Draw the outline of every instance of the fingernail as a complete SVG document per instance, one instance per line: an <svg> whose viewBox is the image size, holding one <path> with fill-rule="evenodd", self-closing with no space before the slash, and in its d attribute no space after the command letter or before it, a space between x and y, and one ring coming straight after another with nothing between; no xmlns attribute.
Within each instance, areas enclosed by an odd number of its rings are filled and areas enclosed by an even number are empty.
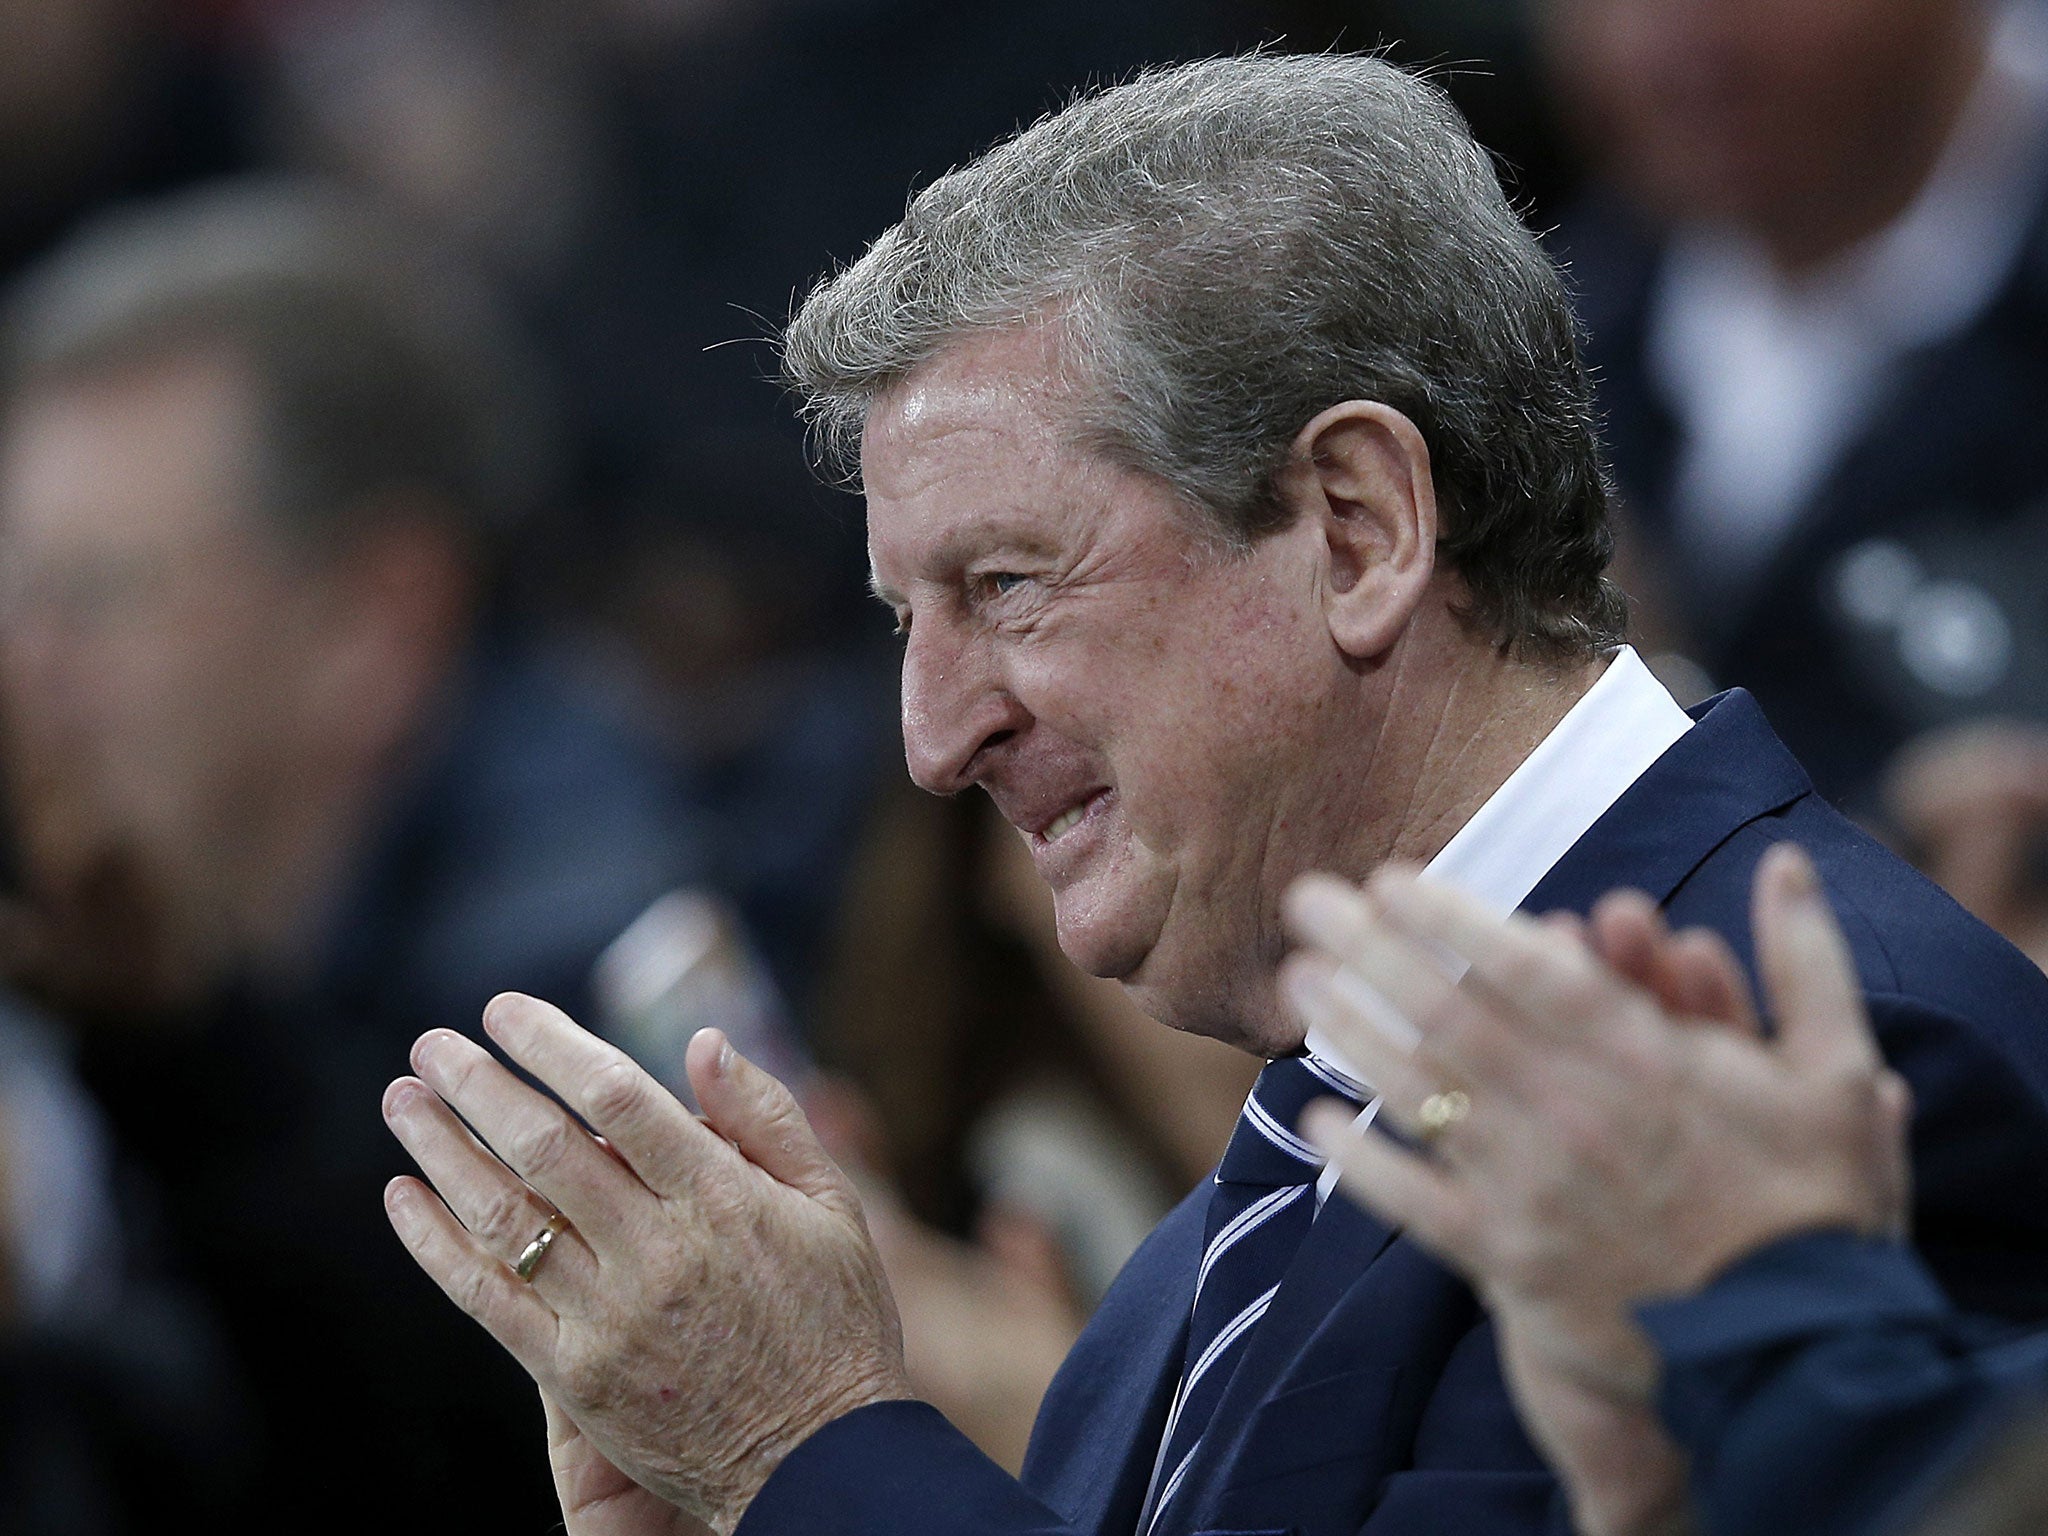
<svg viewBox="0 0 2048 1536"><path fill-rule="evenodd" d="M1775 854L1782 868L1781 877L1788 895L1796 899L1812 899L1819 895L1819 887L1814 866L1803 850L1795 844L1785 843L1776 846Z"/></svg>
<svg viewBox="0 0 2048 1536"><path fill-rule="evenodd" d="M410 1116L418 1106L420 1089L417 1084L402 1080L393 1084L387 1091L384 1103L385 1119L393 1122Z"/></svg>
<svg viewBox="0 0 2048 1536"><path fill-rule="evenodd" d="M735 1052L730 1040L721 1034L717 1062L717 1069L721 1075L728 1073L734 1063Z"/></svg>
<svg viewBox="0 0 2048 1536"><path fill-rule="evenodd" d="M481 1017L481 1023L484 1030L494 1038L499 1035L502 1027L502 1017L506 1004L506 994L501 994L492 998L484 1007Z"/></svg>

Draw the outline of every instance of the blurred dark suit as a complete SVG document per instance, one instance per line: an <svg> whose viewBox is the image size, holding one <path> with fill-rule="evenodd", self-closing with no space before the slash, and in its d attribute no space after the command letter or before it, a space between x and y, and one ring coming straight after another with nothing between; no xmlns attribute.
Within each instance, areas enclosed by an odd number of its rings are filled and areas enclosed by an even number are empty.
<svg viewBox="0 0 2048 1536"><path fill-rule="evenodd" d="M1897 375L1756 578L1733 604L1709 597L1710 585L1690 579L1672 521L1673 482L1682 446L1678 425L1650 372L1648 334L1663 247L1632 215L1612 201L1599 201L1569 217L1552 243L1577 293L1612 461L1629 523L1666 577L1667 597L1697 658L1718 685L1748 688L1828 797L1861 802L1890 753L1922 729L1980 713L2048 716L2048 431L2048 206L2036 215L2018 264L1992 302L1958 334L1903 358Z"/></svg>

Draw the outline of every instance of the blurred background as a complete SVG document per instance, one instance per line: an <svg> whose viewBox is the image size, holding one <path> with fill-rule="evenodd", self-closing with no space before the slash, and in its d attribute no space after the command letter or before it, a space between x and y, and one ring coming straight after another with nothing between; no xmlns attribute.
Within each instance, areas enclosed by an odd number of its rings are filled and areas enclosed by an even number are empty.
<svg viewBox="0 0 2048 1536"><path fill-rule="evenodd" d="M383 1222L380 1187L405 1165L376 1108L418 1032L475 1025L496 990L548 995L674 1081L689 1032L715 1021L790 1080L869 1191L921 1388L1013 1467L1049 1374L1123 1257L1219 1154L1255 1063L1161 1030L1062 961L1029 859L986 804L920 797L902 774L888 620L866 600L859 503L812 477L766 341L806 284L894 221L909 191L1081 89L1153 63L1251 47L1377 49L1431 70L1462 106L1578 293L1609 435L1641 648L1684 701L1747 686L1832 795L2040 960L2048 938L2048 5L1963 0L365 0L0 0L0 1532L121 1533L174 1506L235 1532L318 1510L386 1530L554 1528L538 1406L524 1377L416 1271Z"/></svg>

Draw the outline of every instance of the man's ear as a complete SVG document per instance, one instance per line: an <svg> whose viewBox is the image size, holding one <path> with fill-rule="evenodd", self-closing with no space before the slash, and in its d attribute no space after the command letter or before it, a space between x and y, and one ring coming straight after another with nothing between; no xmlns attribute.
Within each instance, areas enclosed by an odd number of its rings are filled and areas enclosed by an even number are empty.
<svg viewBox="0 0 2048 1536"><path fill-rule="evenodd" d="M1352 400L1330 407L1311 420L1297 436L1278 488L1300 519L1313 519L1326 563L1323 598L1330 632L1344 654L1362 660L1379 657L1392 647L1418 607L1435 571L1437 507L1428 449L1417 426L1401 412L1378 402Z"/></svg>

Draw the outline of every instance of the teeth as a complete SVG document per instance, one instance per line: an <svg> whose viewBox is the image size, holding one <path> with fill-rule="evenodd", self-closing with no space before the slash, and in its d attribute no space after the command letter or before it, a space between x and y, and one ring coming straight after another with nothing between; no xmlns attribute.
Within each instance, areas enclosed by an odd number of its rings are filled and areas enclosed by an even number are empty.
<svg viewBox="0 0 2048 1536"><path fill-rule="evenodd" d="M1056 841L1080 822L1083 818L1086 806L1077 806L1062 814L1045 829L1044 837L1047 842Z"/></svg>

